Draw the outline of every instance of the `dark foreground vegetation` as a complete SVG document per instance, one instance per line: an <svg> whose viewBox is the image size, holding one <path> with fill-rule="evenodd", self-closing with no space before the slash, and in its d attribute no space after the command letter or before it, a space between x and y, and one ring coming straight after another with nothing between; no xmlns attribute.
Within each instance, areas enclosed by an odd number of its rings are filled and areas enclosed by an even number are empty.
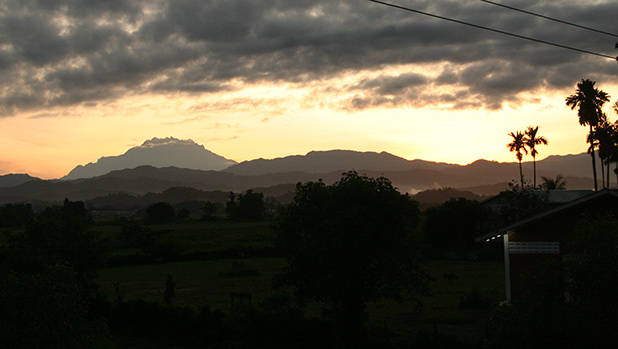
<svg viewBox="0 0 618 349"><path fill-rule="evenodd" d="M614 339L618 309L615 295L618 288L618 219L608 216L598 226L584 225L579 229L584 249L576 258L565 262L566 277L541 273L525 297L512 305L500 305L505 295L501 245L474 242L479 233L517 220L548 205L542 194L518 190L505 193L507 203L495 212L475 200L455 199L421 212L416 202L395 190L386 178L367 178L351 172L331 186L320 182L299 184L292 204L278 205L253 192L231 195L226 206L202 202L197 210L157 202L135 217L95 220L82 202L69 202L34 213L31 206L18 204L0 207L0 315L0 347L13 348L202 348L260 348L293 347L356 348L360 347L411 348L524 348L600 344L602 340Z"/></svg>

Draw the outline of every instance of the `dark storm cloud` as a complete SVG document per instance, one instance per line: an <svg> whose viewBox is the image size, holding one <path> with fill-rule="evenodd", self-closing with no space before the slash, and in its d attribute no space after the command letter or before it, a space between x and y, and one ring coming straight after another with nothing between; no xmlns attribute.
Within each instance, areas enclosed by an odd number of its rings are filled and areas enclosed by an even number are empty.
<svg viewBox="0 0 618 349"><path fill-rule="evenodd" d="M398 95L409 89L426 83L428 80L425 76L418 74L410 73L408 74L404 74L397 76L384 76L373 79L363 79L356 86L352 87L353 90L357 89L366 90L372 90L381 95Z"/></svg>
<svg viewBox="0 0 618 349"><path fill-rule="evenodd" d="M517 94L541 87L560 88L571 86L582 77L596 78L600 83L614 81L618 71L616 62L582 55L397 10L362 0L277 0L261 1L239 0L0 0L0 111L4 116L16 111L48 107L89 104L133 94L184 92L194 94L210 93L238 88L240 83L287 82L310 84L365 70L377 71L397 65L435 63L438 70L420 74L404 72L395 76L392 72L370 79L358 80L345 90L355 95L338 106L344 109L360 109L382 106L449 104L451 108L479 108L500 109L504 101L519 102ZM475 1L448 1L396 0L399 4L484 25L591 50L612 53L615 39L570 28ZM617 2L588 5L584 2L518 0L508 4L616 32Z"/></svg>

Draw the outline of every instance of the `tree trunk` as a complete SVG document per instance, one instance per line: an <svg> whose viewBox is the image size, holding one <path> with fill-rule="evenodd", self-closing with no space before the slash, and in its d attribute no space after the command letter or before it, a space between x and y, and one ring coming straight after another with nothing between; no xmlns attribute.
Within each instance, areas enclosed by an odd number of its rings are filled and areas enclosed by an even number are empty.
<svg viewBox="0 0 618 349"><path fill-rule="evenodd" d="M608 157L607 163L605 165L605 171L607 171L607 177L606 175L607 181L607 186L608 190L611 186L610 184L609 186L609 159Z"/></svg>
<svg viewBox="0 0 618 349"><path fill-rule="evenodd" d="M522 168L521 160L519 160L519 166L520 178L521 186L521 190L524 190L524 184Z"/></svg>
<svg viewBox="0 0 618 349"><path fill-rule="evenodd" d="M593 172L594 186L594 190L598 192L597 177L596 166L595 153L594 146L593 148L592 144L594 144L594 139L591 138L591 144L592 149L591 153L592 163ZM592 138L593 132L592 125L590 125L590 134Z"/></svg>
<svg viewBox="0 0 618 349"><path fill-rule="evenodd" d="M605 171L604 164L604 160L599 154L599 158L601 167L602 187L602 188L606 188Z"/></svg>
<svg viewBox="0 0 618 349"><path fill-rule="evenodd" d="M538 188L537 187L536 182L536 167L535 156L533 156L533 173L534 179L533 177L534 189Z"/></svg>

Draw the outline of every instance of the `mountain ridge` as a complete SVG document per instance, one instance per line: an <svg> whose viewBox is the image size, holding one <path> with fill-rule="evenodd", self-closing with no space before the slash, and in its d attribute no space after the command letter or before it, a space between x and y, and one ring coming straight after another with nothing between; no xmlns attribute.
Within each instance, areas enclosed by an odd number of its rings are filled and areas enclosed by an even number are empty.
<svg viewBox="0 0 618 349"><path fill-rule="evenodd" d="M37 177L30 176L29 174L21 173L9 173L11 174L0 175L0 188L5 187L11 187L25 183L31 181L38 181L43 180Z"/></svg>
<svg viewBox="0 0 618 349"><path fill-rule="evenodd" d="M339 170L355 169L360 170L383 170L387 171L396 170L403 170L412 168L410 161L387 152L361 152L348 150L336 149L335 150L319 151L311 151L304 155L293 155L271 159L266 159L262 158L246 161L230 166L223 171L236 174L243 174L258 175L288 171L293 171L313 173L328 172ZM357 166L362 163L362 167Z"/></svg>
<svg viewBox="0 0 618 349"><path fill-rule="evenodd" d="M243 191L251 188L284 185L288 188L299 182L322 180L329 184L339 179L342 172L353 170L372 177L383 176L389 178L400 191L414 194L422 190L448 187L466 189L480 195L489 195L505 188L508 182L519 182L519 171L517 162L502 162L480 159L465 165L436 162L418 159L410 160L385 152L360 152L340 149L327 151L313 151L303 155L295 155L273 159L259 159L237 163L222 170L206 170L169 166L142 165L130 168L116 169L97 176L58 181L32 180L22 174L16 185L0 187L0 202L22 201L27 200L52 201L62 200L66 197L75 200L85 200L114 193L125 192L134 195L142 195L149 192L160 192L173 187L189 187L201 190ZM537 181L543 176L552 178L559 174L567 177L569 189L590 189L592 185L589 154L582 153L547 157L537 162ZM144 148L153 149L171 143L206 149L190 140L178 140L174 138L154 138L141 144ZM532 174L532 162L523 162L522 166L527 181Z"/></svg>
<svg viewBox="0 0 618 349"><path fill-rule="evenodd" d="M189 139L183 140L172 137L160 138L156 137L145 141L142 145L130 148L124 154L113 156L106 156L99 158L95 163L91 162L85 165L78 165L62 178L63 181L84 178L90 178L105 174L115 170L138 167L144 165L152 165L158 167L166 167L173 166L183 168L206 170L222 170L236 163L210 151L203 146Z"/></svg>

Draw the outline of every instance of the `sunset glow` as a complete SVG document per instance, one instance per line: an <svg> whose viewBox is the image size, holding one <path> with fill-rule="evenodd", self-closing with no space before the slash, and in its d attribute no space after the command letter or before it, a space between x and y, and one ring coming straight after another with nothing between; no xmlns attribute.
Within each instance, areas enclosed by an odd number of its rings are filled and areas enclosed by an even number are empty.
<svg viewBox="0 0 618 349"><path fill-rule="evenodd" d="M0 48L0 54L17 60L22 55L23 62L5 66L0 101L4 114L0 116L0 174L24 172L44 178L60 178L77 165L95 161L100 157L125 153L127 149L155 136L192 139L215 153L236 161L304 154L312 150L344 149L364 151L385 151L409 159L419 159L464 164L480 158L501 161L515 161L506 147L509 132L537 124L550 145L540 148L539 160L549 155L585 152L587 130L577 123L577 113L566 106L563 98L574 92L576 82L585 77L596 80L599 87L610 94L612 105L618 98L618 63L608 60L519 41L377 7L365 1L342 1L335 5L317 1L315 6L287 5L285 9L265 8L238 18L253 28L252 34L240 33L224 40L239 40L237 49L230 49L208 33L195 33L186 28L168 33L171 37L151 39L143 31L162 21L162 12L181 10L138 3L124 16L118 16L114 9L92 9L102 18L90 29L103 35L116 24L123 24L98 47L76 49L58 58L47 58L55 48L50 45L40 62L26 53L35 48L19 47L17 35L9 31L11 14L19 13L24 22L30 15L49 20L46 25L57 30L58 41L77 42L75 27L85 25L79 16L61 7L51 12L10 2L1 11L5 36L15 35ZM519 16L507 13L490 20L472 12L483 5L473 4L471 12L462 7L448 7L446 2L436 5L437 11L514 28ZM555 26L524 18L530 34L547 35L559 41L577 43L580 34L561 33ZM127 64L126 77L100 59L128 49L124 59L144 60L143 66ZM301 43L292 54L288 48L270 48L281 35L295 36L282 28L297 19L296 34ZM359 41L368 47L348 46L356 37L350 31L373 32L377 41ZM607 13L616 2L605 1L588 7L593 13ZM614 42L603 38L588 43L590 49ZM616 30L616 23L597 17L598 24ZM371 16L378 18L373 25L362 26L358 21ZM175 44L157 54L149 52L168 42ZM147 72L156 59L171 60ZM611 121L617 118L609 103L605 110ZM487 50L484 56L465 58L476 50ZM569 1L574 14L584 5ZM480 40L463 39L457 29ZM81 80L82 68L91 75ZM227 11L217 1L216 11ZM552 1L541 5L551 11ZM264 35L261 43L251 35ZM423 50L434 58L420 56ZM349 18L336 19L347 12ZM319 40L331 41L322 46Z"/></svg>

